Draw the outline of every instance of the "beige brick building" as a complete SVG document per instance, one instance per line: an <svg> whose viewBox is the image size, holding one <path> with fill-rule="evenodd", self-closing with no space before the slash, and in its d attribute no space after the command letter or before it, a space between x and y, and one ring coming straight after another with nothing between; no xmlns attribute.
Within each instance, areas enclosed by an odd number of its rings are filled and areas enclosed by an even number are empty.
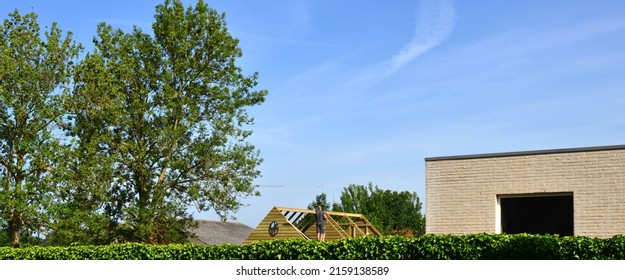
<svg viewBox="0 0 625 280"><path fill-rule="evenodd" d="M577 235L603 237L610 237L617 234L625 234L625 145L491 154L426 158L426 232L437 234L506 233L551 233L563 235Z"/></svg>

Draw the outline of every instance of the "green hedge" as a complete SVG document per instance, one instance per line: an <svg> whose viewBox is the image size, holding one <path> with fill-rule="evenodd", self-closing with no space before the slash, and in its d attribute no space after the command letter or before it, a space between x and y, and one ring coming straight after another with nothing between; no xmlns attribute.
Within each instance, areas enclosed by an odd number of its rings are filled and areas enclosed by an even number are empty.
<svg viewBox="0 0 625 280"><path fill-rule="evenodd" d="M540 260L597 260L625 259L625 236L619 235L605 239L578 236L572 237L561 237L553 235L540 235L518 234L514 235L473 234L464 236L448 235L425 235L415 238L408 238L395 236L354 238L328 242L307 241L294 239L257 242L246 245L232 245L228 244L208 246L188 244L152 245L133 243L104 246L33 247L15 249L7 247L0 247L0 259L5 260L517 260L521 259Z"/></svg>

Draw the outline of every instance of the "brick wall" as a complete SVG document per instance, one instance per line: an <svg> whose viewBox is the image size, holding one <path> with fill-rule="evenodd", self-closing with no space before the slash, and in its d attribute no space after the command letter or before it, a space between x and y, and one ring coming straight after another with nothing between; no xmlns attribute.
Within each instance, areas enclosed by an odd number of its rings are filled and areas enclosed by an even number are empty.
<svg viewBox="0 0 625 280"><path fill-rule="evenodd" d="M446 234L496 233L498 220L497 195L557 193L573 193L574 205L574 235L608 237L618 234L625 234L625 146L610 146L603 149L601 147L514 153L438 158L426 159L426 233Z"/></svg>

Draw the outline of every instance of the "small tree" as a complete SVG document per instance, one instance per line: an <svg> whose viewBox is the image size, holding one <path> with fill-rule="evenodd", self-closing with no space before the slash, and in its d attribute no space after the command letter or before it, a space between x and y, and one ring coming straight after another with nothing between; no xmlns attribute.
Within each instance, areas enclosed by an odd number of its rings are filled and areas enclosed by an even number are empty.
<svg viewBox="0 0 625 280"><path fill-rule="evenodd" d="M327 201L327 195L324 193L321 194L316 196L315 200L308 205L307 208L310 210L315 210L317 209L317 205L321 205L324 210L326 210L326 211L331 209L329 204Z"/></svg>
<svg viewBox="0 0 625 280"><path fill-rule="evenodd" d="M370 212L379 226L379 229L387 234L414 235L422 234L424 231L424 218L421 212L422 205L419 198L416 193L405 191L394 191L377 189L371 195L370 200L373 207L370 209L378 209Z"/></svg>

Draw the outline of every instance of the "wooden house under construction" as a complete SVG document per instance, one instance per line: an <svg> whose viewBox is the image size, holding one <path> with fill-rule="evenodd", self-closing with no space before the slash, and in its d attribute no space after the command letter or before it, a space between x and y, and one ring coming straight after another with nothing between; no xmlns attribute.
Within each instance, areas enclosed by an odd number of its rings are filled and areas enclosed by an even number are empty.
<svg viewBox="0 0 625 280"><path fill-rule="evenodd" d="M251 233L243 243L248 243L256 241L282 239L297 238L307 240L316 240L316 223L315 210L301 209L281 207L273 207L267 215ZM342 238L354 237L366 235L381 236L381 233L361 214L349 213L326 211L328 218L325 225L326 241L336 240Z"/></svg>

